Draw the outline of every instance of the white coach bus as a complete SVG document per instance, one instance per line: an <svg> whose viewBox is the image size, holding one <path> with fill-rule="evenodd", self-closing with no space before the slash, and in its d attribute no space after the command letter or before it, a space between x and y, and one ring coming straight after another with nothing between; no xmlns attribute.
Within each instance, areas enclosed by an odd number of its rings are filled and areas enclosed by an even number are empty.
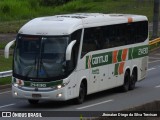
<svg viewBox="0 0 160 120"><path fill-rule="evenodd" d="M77 103L82 103L87 95L97 92L116 87L120 87L122 91L127 91L135 88L135 83L145 78L147 72L148 52L148 22L147 17L139 15L117 14L84 13L78 13L76 14L69 14L46 17L35 18L24 25L19 31L16 39L8 44L5 49L5 56L9 57L9 48L15 41L15 47L14 51L13 64L12 93L15 98L27 99L30 104L36 104L41 99L61 101L72 99L75 99Z"/></svg>

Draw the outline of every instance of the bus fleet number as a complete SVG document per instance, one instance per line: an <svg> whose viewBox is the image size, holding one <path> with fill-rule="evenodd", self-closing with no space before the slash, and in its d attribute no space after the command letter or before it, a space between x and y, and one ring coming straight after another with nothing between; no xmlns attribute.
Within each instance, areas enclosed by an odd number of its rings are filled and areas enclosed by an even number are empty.
<svg viewBox="0 0 160 120"><path fill-rule="evenodd" d="M148 47L146 48L139 49L138 54L139 55L144 55L148 54Z"/></svg>

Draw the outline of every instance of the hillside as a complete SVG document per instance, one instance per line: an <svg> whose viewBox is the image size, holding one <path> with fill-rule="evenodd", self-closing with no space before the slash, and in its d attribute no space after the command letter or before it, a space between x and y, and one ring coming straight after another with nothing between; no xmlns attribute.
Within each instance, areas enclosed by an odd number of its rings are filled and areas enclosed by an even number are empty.
<svg viewBox="0 0 160 120"><path fill-rule="evenodd" d="M48 16L58 14L70 13L85 12L91 12L110 13L118 13L137 14L146 15L149 19L149 21L152 21L153 13L153 0L71 0L65 4L55 5L45 5L39 2L43 0L1 0L0 3L0 29L0 33L16 33L20 26L21 26L27 21L36 17L44 16Z"/></svg>

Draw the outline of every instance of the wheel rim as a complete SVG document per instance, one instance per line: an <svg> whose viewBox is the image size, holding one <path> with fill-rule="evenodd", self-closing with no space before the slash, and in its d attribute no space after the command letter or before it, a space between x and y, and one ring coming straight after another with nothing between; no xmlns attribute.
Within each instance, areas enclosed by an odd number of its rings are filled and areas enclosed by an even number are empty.
<svg viewBox="0 0 160 120"><path fill-rule="evenodd" d="M83 85L81 85L80 89L79 100L82 102L84 99L85 95L85 91Z"/></svg>
<svg viewBox="0 0 160 120"><path fill-rule="evenodd" d="M136 76L134 71L131 77L130 86L131 91L133 89L134 89L136 81Z"/></svg>
<svg viewBox="0 0 160 120"><path fill-rule="evenodd" d="M125 85L124 86L127 91L129 88L129 80L128 73L125 77Z"/></svg>

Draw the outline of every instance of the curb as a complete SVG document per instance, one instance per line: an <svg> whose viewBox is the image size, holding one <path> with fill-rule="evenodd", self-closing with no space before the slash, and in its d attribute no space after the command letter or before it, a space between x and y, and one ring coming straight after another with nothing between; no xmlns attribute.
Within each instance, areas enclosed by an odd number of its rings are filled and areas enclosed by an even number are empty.
<svg viewBox="0 0 160 120"><path fill-rule="evenodd" d="M6 84L8 85L0 85L0 90L4 89L11 88L11 84Z"/></svg>

